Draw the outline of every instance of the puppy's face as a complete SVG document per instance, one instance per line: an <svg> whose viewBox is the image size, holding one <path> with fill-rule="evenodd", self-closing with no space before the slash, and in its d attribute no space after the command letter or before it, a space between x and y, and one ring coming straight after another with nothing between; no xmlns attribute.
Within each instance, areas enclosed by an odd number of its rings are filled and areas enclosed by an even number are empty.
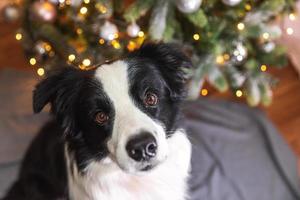
<svg viewBox="0 0 300 200"><path fill-rule="evenodd" d="M172 46L161 44L151 44L144 46L139 50L130 54L127 58L107 64L103 64L94 70L85 72L72 69L66 69L59 73L51 76L40 83L34 93L34 111L39 112L49 101L52 106L52 110L65 132L65 138L69 151L73 156L78 168L83 171L91 161L99 161L108 156L122 169L127 172L134 173L149 170L164 161L168 154L168 148L167 139L177 127L175 122L178 115L178 107L183 95L184 73L183 68L191 66L186 57Z"/></svg>

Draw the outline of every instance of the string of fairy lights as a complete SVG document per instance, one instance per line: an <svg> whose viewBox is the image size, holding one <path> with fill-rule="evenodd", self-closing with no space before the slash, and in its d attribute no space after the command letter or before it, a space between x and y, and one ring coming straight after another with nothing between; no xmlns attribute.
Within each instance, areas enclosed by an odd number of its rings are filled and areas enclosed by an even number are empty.
<svg viewBox="0 0 300 200"><path fill-rule="evenodd" d="M105 36L101 37L101 33L98 42L99 45L104 45L106 44L113 47L115 49L120 49L121 45L119 40L120 34L117 29L114 33L110 33ZM80 69L84 70L88 70L89 68L93 66L92 60L88 57L80 59L82 61L76 61L78 55L72 53L67 55L66 59L69 64L77 65ZM129 40L126 47L128 51L132 51L138 48L143 42L146 38L146 34L141 29L135 29L136 33L134 33L135 37L131 40ZM46 71L43 66L38 66L37 58L33 57L29 57L29 64L36 67L36 73L40 76L44 76ZM78 16L85 17L83 16L88 15L89 11L88 6L91 2L90 0L83 0L83 4L78 10ZM52 46L47 42L42 42L41 46L47 51L50 56L55 54L53 50L52 51ZM94 5L101 14L105 14L108 12L108 8L104 5L100 3ZM63 8L72 4L72 0L58 0L59 4L59 8L63 9ZM22 31L18 31L15 35L16 40L19 41L23 40L24 37ZM102 25L102 29L111 28L115 28L110 26L111 25L105 22L103 27ZM75 32L79 35L83 34L83 30L81 28L77 28ZM44 2L43 6L46 7L48 6L47 2Z"/></svg>
<svg viewBox="0 0 300 200"><path fill-rule="evenodd" d="M127 45L127 49L130 51L132 51L136 49L145 39L145 34L143 31L139 31L137 35L138 35L139 39L138 42L137 42L130 40ZM113 40L109 41L104 40L106 39L100 38L98 42L100 45L104 45L107 41L108 42L112 45L112 47L116 49L120 49L122 47L121 46L117 39L119 38L118 34L115 34L112 38L112 39ZM92 64L91 60L88 58L84 58L80 64L77 66L81 69L84 70L91 66ZM45 71L43 67L39 67L36 71L39 76L43 76L45 75ZM76 55L74 54L69 54L67 58L67 60L71 63L75 61L76 57ZM32 57L33 58L29 58L29 64L32 66L36 66L37 64L37 62L36 58ZM15 35L15 37L17 41L21 41L23 38L23 36L21 32L17 32ZM52 48L51 45L45 42L44 45L44 46L47 51L51 51ZM79 32L80 35L80 30L77 30L77 34Z"/></svg>
<svg viewBox="0 0 300 200"><path fill-rule="evenodd" d="M116 49L120 49L122 47L120 43L120 37L121 33L117 30L114 34L109 34L105 37L101 37L101 33L98 41L98 45L102 45L107 44L111 46ZM94 63L89 57L83 58L79 61L76 54L72 53L66 56L67 62L77 65L81 70L89 69ZM126 47L128 51L132 51L138 48L143 42L147 37L147 36L143 30L137 29L135 34L136 38L128 40ZM233 55L229 53L225 53L221 55L217 55L215 58L215 62L221 66L231 59L231 56L235 56L236 60L240 61L244 59L242 50L234 50ZM38 66L37 58L32 57L28 59L30 65L36 67L36 73L40 76L45 76L45 70L43 66ZM78 15L83 17L89 14L89 7L87 6L90 2L90 0L83 0L84 4L78 9ZM247 24L242 21L236 24L236 29L241 32L247 30ZM100 13L104 14L108 12L108 8L102 4L95 4ZM201 42L201 33L192 33L191 35L192 39L196 42ZM43 42L43 46L46 51L50 53L50 57L53 52L51 45L47 42ZM58 0L60 4L58 6L62 7L71 5L72 0ZM285 27L283 31L288 35L293 35L294 31L292 27ZM267 41L271 37L269 32L265 32L261 34L261 39ZM288 14L288 19L291 21L295 21L297 18L297 14L293 12ZM210 93L208 88L203 88L199 91L201 96L206 96ZM236 97L241 97L244 95L242 89L237 89L235 92ZM21 41L23 38L22 32L17 32L15 36L16 40ZM268 66L265 64L261 64L260 69L262 72L266 72L268 70ZM245 11L251 11L253 7L249 4L245 4ZM77 27L76 32L79 35L83 33L83 29ZM106 25L109 26L109 24L104 24L104 30Z"/></svg>
<svg viewBox="0 0 300 200"><path fill-rule="evenodd" d="M217 64L222 65L227 61L230 60L230 56L228 53L224 53L226 54L216 56L216 60L215 60ZM242 31L245 30L246 26L243 22L238 22L240 23L237 23L236 27L238 31ZM288 14L288 19L291 21L295 21L297 18L297 14L293 12ZM287 27L284 31L285 31L287 35L293 35L294 31L295 30L291 27ZM200 92L201 97L202 96L206 96L209 94L209 90L206 88L202 88ZM264 40L268 40L270 37L270 33L266 32L263 32L261 36ZM235 92L236 97L240 98L241 97L243 96L243 91L239 89L238 88ZM200 34L198 33L194 33L193 35L193 39L196 41L200 40ZM260 67L260 69L262 72L266 72L268 67L264 64L263 63ZM246 3L245 8L248 12L249 11L252 9L251 5ZM239 58L238 55L237 58Z"/></svg>

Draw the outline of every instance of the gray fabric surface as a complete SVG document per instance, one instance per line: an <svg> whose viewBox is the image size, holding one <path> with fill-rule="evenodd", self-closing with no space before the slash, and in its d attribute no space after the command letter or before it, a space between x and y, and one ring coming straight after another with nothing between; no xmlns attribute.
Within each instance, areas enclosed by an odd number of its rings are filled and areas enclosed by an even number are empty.
<svg viewBox="0 0 300 200"><path fill-rule="evenodd" d="M196 102L188 102L184 108L187 118L185 122L189 136L193 144L192 171L190 182L192 200L299 200L299 181L296 168L296 158L282 139L280 135L272 125L261 112L239 104L228 102L205 100L200 100ZM48 117L48 114L33 115L31 105L31 92L36 81L33 74L10 70L0 71L0 193L0 197L15 178L17 173L19 161L33 136Z"/></svg>
<svg viewBox="0 0 300 200"><path fill-rule="evenodd" d="M37 81L35 74L27 72L13 70L11 69L0 70L0 197L3 197L4 192L16 177L18 165L24 154L30 142L38 130L47 119L48 115L44 113L37 115L33 115L32 106L32 98L31 96L33 88Z"/></svg>
<svg viewBox="0 0 300 200"><path fill-rule="evenodd" d="M235 103L209 100L200 100L196 102L187 103L185 107L187 132L193 145L191 189L191 199L196 200L257 200L300 200L300 186L296 166L296 158L280 135L273 126L266 118L262 112Z"/></svg>

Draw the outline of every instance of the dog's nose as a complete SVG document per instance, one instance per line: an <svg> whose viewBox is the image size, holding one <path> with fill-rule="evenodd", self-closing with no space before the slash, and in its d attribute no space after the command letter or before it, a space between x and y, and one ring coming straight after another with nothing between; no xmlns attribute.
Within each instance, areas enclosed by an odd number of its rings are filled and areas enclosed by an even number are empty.
<svg viewBox="0 0 300 200"><path fill-rule="evenodd" d="M156 141L154 137L151 133L145 132L142 133L138 135L137 135L129 140L126 146L126 149L129 156L133 159L140 162L141 161L148 161L152 158L156 156L157 150L157 145Z"/></svg>

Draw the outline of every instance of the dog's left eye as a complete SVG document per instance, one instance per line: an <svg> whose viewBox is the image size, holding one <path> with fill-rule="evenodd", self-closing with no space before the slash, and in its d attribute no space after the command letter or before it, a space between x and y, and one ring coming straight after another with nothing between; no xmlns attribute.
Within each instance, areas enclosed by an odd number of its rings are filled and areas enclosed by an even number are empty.
<svg viewBox="0 0 300 200"><path fill-rule="evenodd" d="M144 100L144 104L147 106L154 106L158 103L158 99L157 95L151 92L147 92L145 95Z"/></svg>
<svg viewBox="0 0 300 200"><path fill-rule="evenodd" d="M95 116L95 122L96 122L101 125L105 124L109 119L109 117L106 113L102 112L98 112Z"/></svg>

